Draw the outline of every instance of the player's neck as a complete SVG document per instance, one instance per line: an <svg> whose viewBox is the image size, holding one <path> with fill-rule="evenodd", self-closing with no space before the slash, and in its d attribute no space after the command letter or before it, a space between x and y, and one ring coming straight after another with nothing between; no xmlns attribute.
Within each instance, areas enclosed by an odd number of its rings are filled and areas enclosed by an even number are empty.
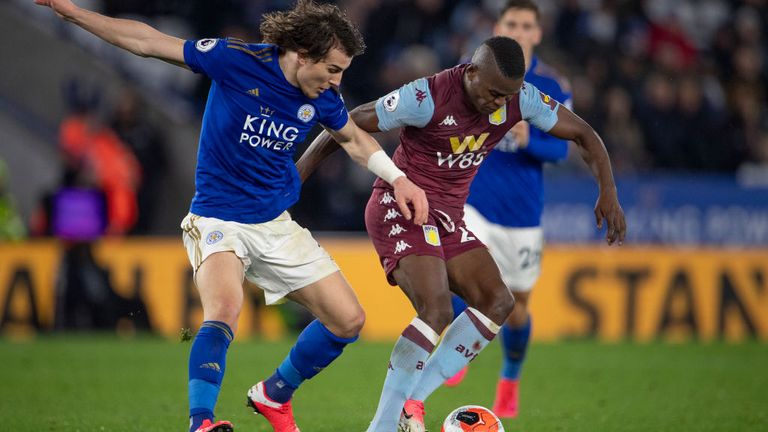
<svg viewBox="0 0 768 432"><path fill-rule="evenodd" d="M298 53L294 51L286 50L279 55L279 65L287 81L292 85L299 88L299 84L297 79L298 63Z"/></svg>

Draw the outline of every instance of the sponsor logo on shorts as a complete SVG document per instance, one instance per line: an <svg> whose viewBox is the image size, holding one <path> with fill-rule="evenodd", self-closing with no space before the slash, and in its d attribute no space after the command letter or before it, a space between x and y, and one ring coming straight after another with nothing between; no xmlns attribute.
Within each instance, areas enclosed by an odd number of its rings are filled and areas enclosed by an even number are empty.
<svg viewBox="0 0 768 432"><path fill-rule="evenodd" d="M213 232L209 233L206 239L206 243L209 245L215 244L216 243L223 239L224 235L221 231L211 231Z"/></svg>
<svg viewBox="0 0 768 432"><path fill-rule="evenodd" d="M208 39L202 39L197 41L195 45L196 49L201 52L207 52L213 49L216 45L218 41L218 39L207 38Z"/></svg>
<svg viewBox="0 0 768 432"><path fill-rule="evenodd" d="M395 236L407 231L407 230L398 224L394 224L396 225L392 226L388 236L389 237Z"/></svg>
<svg viewBox="0 0 768 432"><path fill-rule="evenodd" d="M399 254L409 248L413 247L407 243L403 240L399 240L395 245L394 254Z"/></svg>
<svg viewBox="0 0 768 432"><path fill-rule="evenodd" d="M302 121L306 123L310 121L314 117L315 113L315 109L312 105L308 104L303 104L299 109L297 113L297 117Z"/></svg>
<svg viewBox="0 0 768 432"><path fill-rule="evenodd" d="M385 192L381 199L379 200L379 204L386 205L390 204L395 201L394 197L388 192Z"/></svg>
<svg viewBox="0 0 768 432"><path fill-rule="evenodd" d="M430 225L423 225L424 236L426 243L435 246L440 246L441 243L437 227Z"/></svg>
<svg viewBox="0 0 768 432"><path fill-rule="evenodd" d="M402 216L397 210L393 209L389 209L384 217L384 222L397 218Z"/></svg>

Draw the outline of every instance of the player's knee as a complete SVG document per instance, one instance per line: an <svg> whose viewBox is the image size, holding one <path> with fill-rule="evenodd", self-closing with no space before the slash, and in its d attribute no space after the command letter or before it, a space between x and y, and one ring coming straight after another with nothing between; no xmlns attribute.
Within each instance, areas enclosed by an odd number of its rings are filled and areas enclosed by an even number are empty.
<svg viewBox="0 0 768 432"><path fill-rule="evenodd" d="M226 323L233 331L235 331L240 312L240 304L218 303L220 304L213 305L204 310L205 321L218 321Z"/></svg>
<svg viewBox="0 0 768 432"><path fill-rule="evenodd" d="M453 309L450 300L443 302L436 302L435 304L423 305L416 310L419 318L432 328L435 332L440 333L453 321Z"/></svg>
<svg viewBox="0 0 768 432"><path fill-rule="evenodd" d="M355 338L361 331L365 322L365 314L362 308L360 307L352 311L347 313L340 319L334 320L337 321L327 326L332 333L341 338Z"/></svg>
<svg viewBox="0 0 768 432"><path fill-rule="evenodd" d="M515 296L515 300L514 307L508 319L509 324L513 327L518 327L523 325L527 322L528 318L527 302L525 296Z"/></svg>
<svg viewBox="0 0 768 432"><path fill-rule="evenodd" d="M479 310L494 322L500 324L506 321L515 307L515 297L506 289L493 290L493 294L486 296L479 306Z"/></svg>

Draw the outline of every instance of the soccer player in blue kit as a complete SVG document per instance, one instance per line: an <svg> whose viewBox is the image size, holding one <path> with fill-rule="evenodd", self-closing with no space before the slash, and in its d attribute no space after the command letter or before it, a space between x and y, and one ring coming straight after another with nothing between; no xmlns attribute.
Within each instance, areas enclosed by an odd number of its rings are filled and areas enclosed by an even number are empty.
<svg viewBox="0 0 768 432"><path fill-rule="evenodd" d="M404 217L416 224L426 223L428 208L425 192L413 184L381 149L377 142L350 119L338 90L343 72L365 47L358 30L337 7L300 0L292 10L265 14L260 29L265 43L251 44L235 39L204 39L188 42L162 33L141 22L110 18L78 7L69 0L34 0L38 4L50 7L60 16L112 44L143 57L154 57L208 76L212 81L202 124L196 173L196 191L189 213L182 222L183 236L202 303L205 319L191 347L189 367L190 432L233 431L229 421L216 421L213 413L225 370L226 352L234 335L243 300L243 278L247 278L264 290L267 305L286 297L305 306L317 317L300 335L296 343L272 376L254 385L247 393L247 404L267 419L276 432L297 432L290 400L297 387L330 364L348 344L356 340L365 318L356 296L333 261L308 232L293 221L286 210L299 199L300 180L292 158L297 146L317 122L324 126L357 163L361 163L392 186L397 204Z"/></svg>
<svg viewBox="0 0 768 432"><path fill-rule="evenodd" d="M509 419L518 415L518 387L520 374L531 332L531 321L528 311L528 302L531 289L540 275L543 240L541 221L543 202L542 166L546 162L556 162L567 157L568 143L532 127L525 121L520 121L510 131L503 141L489 153L473 181L465 210L465 223L488 247L501 272L503 280L516 299L516 306L500 332L504 358L492 411L500 417ZM525 80L570 109L572 104L569 84L550 67L540 62L533 49L541 42L542 34L538 6L531 0L508 0L502 9L494 30L495 35L511 37L521 45L526 61ZM466 372L466 368L444 383L449 386L458 385ZM455 316L467 307L457 295L453 301Z"/></svg>

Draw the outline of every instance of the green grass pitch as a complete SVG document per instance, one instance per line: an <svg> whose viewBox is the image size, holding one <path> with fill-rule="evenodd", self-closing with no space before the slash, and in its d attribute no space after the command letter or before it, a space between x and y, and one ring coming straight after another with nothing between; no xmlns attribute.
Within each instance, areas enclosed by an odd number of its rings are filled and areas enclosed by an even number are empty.
<svg viewBox="0 0 768 432"><path fill-rule="evenodd" d="M768 344L602 344L591 342L565 342L553 344L533 344L523 373L521 416L516 420L503 422L507 431L587 432L604 431L693 431L768 431ZM13 343L0 339L0 431L187 431L186 381L188 344L150 338L122 340L105 336L39 337L29 342ZM304 432L364 431L375 409L391 344L361 342L348 347L340 359L298 391L293 403L299 425ZM246 389L272 371L290 348L290 342L236 341L230 349L225 380L217 408L218 418L231 420L238 431L271 431L264 419L251 413L244 406ZM456 388L441 388L426 402L428 430L438 432L443 418L454 408L464 404L491 405L500 357L498 342L493 344L474 361L465 382Z"/></svg>

